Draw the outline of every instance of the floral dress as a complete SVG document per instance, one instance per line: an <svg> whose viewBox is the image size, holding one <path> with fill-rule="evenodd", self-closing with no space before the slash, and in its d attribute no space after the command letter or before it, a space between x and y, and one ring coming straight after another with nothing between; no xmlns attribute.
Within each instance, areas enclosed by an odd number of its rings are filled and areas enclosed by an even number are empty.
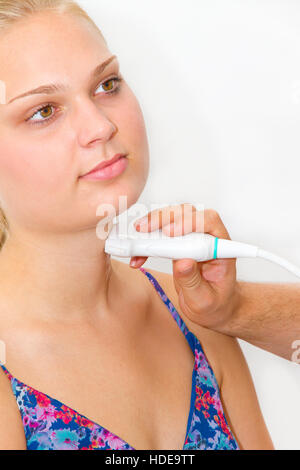
<svg viewBox="0 0 300 470"><path fill-rule="evenodd" d="M97 423L92 421L60 401L25 384L11 374L4 365L0 364L11 383L12 388L22 419L28 450L136 450L129 443ZM194 354L195 361L192 376L190 405L183 450L239 450L238 444L227 422L221 402L219 388L213 371L197 338L188 328L154 276L144 269L140 268L141 272L145 274L154 287L184 335Z"/></svg>

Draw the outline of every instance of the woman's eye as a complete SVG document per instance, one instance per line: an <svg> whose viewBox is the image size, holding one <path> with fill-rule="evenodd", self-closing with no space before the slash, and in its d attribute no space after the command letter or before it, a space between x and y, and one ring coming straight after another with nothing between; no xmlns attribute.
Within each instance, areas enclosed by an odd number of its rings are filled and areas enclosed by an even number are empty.
<svg viewBox="0 0 300 470"><path fill-rule="evenodd" d="M49 112L49 110L50 112L52 107L53 106L49 105L43 108L38 112L40 112L42 117L47 118L49 118L50 117Z"/></svg>
<svg viewBox="0 0 300 470"><path fill-rule="evenodd" d="M114 82L113 84L114 80L112 79L109 80L103 84L105 90L106 91L110 91L114 89ZM106 90L105 88L106 86L107 88ZM111 85L113 86L110 86Z"/></svg>
<svg viewBox="0 0 300 470"><path fill-rule="evenodd" d="M54 105L48 103L41 107L30 117L26 120L31 124L38 125L42 125L50 121L54 118L56 113L53 113ZM104 88L104 95L112 95L117 93L120 89L120 84L123 80L123 78L117 76L105 81L101 83L97 89L101 86ZM117 85L114 85L116 81Z"/></svg>
<svg viewBox="0 0 300 470"><path fill-rule="evenodd" d="M46 105L36 111L28 120L30 123L37 124L41 122L47 121L51 119L53 115L53 113L51 112L54 107L53 105L49 104ZM38 116L39 115L44 119L33 119Z"/></svg>
<svg viewBox="0 0 300 470"><path fill-rule="evenodd" d="M114 77L100 84L98 88L97 89L101 86L103 86L106 93L104 94L107 94L114 93L118 91L120 87L118 85L114 86L114 82L119 83L123 80L119 77Z"/></svg>

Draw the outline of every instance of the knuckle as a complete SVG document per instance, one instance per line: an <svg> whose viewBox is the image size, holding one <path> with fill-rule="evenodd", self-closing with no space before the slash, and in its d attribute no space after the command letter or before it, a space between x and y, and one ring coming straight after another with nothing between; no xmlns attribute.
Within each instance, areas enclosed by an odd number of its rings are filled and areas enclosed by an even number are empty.
<svg viewBox="0 0 300 470"><path fill-rule="evenodd" d="M152 223L156 223L161 221L162 214L162 210L160 209L158 210L154 210L148 213L148 222Z"/></svg>
<svg viewBox="0 0 300 470"><path fill-rule="evenodd" d="M196 208L193 204L187 202L187 203L166 206L149 212L145 216L147 219L148 223L155 224L159 224L160 226L167 225L174 222L178 223L179 222L184 223L185 219L185 215L189 216L190 214L194 214L198 212Z"/></svg>
<svg viewBox="0 0 300 470"><path fill-rule="evenodd" d="M186 289L193 289L197 287L199 283L197 275L192 275L191 277L185 280L185 284L184 284Z"/></svg>
<svg viewBox="0 0 300 470"><path fill-rule="evenodd" d="M191 209L193 210L191 211L195 211L197 210L193 204L186 202L188 203L184 203L180 204L180 208L181 206L184 210L187 207Z"/></svg>
<svg viewBox="0 0 300 470"><path fill-rule="evenodd" d="M227 239L231 239L229 234L225 226L221 217L217 211L213 209L207 209L205 212L205 222L207 226L208 226L210 230L214 230L214 234L220 237L221 238Z"/></svg>
<svg viewBox="0 0 300 470"><path fill-rule="evenodd" d="M184 203L180 205L181 210L180 214L177 215L176 220L177 224L179 222L185 226L183 227L187 228L187 230L191 229L197 218L197 210L193 204L188 203Z"/></svg>
<svg viewBox="0 0 300 470"><path fill-rule="evenodd" d="M205 209L205 214L209 219L210 220L214 222L216 221L220 221L220 217L218 212L216 210L212 209L207 209L206 211Z"/></svg>
<svg viewBox="0 0 300 470"><path fill-rule="evenodd" d="M180 219L182 216L182 206L178 204L179 205L171 205L166 208L165 209L163 216L163 221L165 224L169 224L175 222L175 220Z"/></svg>

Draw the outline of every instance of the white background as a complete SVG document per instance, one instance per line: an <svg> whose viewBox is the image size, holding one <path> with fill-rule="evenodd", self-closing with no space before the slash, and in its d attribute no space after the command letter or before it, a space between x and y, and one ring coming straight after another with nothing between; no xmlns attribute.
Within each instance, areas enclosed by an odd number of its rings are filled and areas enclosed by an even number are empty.
<svg viewBox="0 0 300 470"><path fill-rule="evenodd" d="M147 185L139 201L146 203L150 211L150 204L198 203L218 211L232 239L257 245L284 257L300 266L299 230L300 188L299 184L300 164L300 2L296 0L154 0L116 0L109 2L98 0L82 0L78 1L93 18L103 32L111 52L118 55L124 77L135 93L143 109L150 143L150 173ZM300 366L240 341L252 374L263 413L276 449L300 449ZM237 264L239 280L264 282L300 282L282 268L264 260L238 259ZM172 261L150 258L144 266L172 273ZM300 339L300 327L295 333L295 339Z"/></svg>

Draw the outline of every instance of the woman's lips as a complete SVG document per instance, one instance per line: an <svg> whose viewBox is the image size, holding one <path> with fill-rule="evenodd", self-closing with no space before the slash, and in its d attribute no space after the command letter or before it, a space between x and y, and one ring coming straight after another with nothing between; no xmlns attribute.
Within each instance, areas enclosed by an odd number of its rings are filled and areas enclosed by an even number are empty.
<svg viewBox="0 0 300 470"><path fill-rule="evenodd" d="M112 163L107 165L104 161L101 165L99 165L92 171L87 174L80 177L81 179L90 180L107 180L115 177L119 175L124 172L127 167L128 163L128 159L124 156L117 156L112 159ZM102 165L102 169L98 167ZM106 166L103 167L104 163Z"/></svg>

